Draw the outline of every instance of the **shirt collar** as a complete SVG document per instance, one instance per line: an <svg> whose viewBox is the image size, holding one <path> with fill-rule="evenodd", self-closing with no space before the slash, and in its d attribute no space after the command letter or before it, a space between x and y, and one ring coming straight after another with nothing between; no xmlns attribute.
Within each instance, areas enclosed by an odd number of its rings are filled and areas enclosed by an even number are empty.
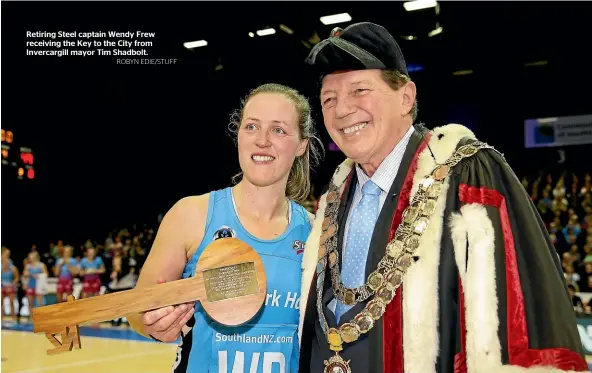
<svg viewBox="0 0 592 373"><path fill-rule="evenodd" d="M381 163L376 171L371 178L366 174L360 166L356 163L356 172L358 180L358 188L360 188L364 185L366 181L371 180L378 186L381 188L382 192L388 193L397 174L404 154L410 139L410 138L414 131L414 127L412 125L390 153Z"/></svg>

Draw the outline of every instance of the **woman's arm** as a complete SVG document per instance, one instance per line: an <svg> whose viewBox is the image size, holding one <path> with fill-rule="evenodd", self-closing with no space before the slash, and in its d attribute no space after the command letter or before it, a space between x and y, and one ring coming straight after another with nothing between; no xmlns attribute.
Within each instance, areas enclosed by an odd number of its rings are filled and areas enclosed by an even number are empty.
<svg viewBox="0 0 592 373"><path fill-rule="evenodd" d="M79 270L78 264L74 264L76 265L67 265L68 268L72 276L76 276L78 274L78 270Z"/></svg>
<svg viewBox="0 0 592 373"><path fill-rule="evenodd" d="M180 279L188 260L188 254L200 244L203 238L207 216L209 198L209 194L182 198L168 211L161 223L149 254L142 268L136 287L139 288ZM194 313L193 304L181 304L176 306L166 307L142 314L136 314L127 316L130 326L138 333L148 337L150 335L157 339L169 342L177 339L182 328Z"/></svg>
<svg viewBox="0 0 592 373"><path fill-rule="evenodd" d="M13 265L12 267L13 279L13 284L18 284L20 278L20 274L16 266Z"/></svg>
<svg viewBox="0 0 592 373"><path fill-rule="evenodd" d="M49 275L48 270L45 264L43 263L41 263L41 268L43 273L48 277Z"/></svg>
<svg viewBox="0 0 592 373"><path fill-rule="evenodd" d="M60 270L62 262L59 259L54 266L53 268L54 276L58 277L59 275Z"/></svg>

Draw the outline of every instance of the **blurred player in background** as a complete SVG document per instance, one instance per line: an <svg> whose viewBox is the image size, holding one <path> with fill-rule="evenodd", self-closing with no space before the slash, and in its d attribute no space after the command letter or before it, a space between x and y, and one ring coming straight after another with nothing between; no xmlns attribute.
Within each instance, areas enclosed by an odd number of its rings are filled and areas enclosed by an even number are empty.
<svg viewBox="0 0 592 373"><path fill-rule="evenodd" d="M15 310L14 303L17 292L17 285L19 281L19 272L10 259L10 251L7 249L3 249L1 263L1 289L2 301L1 306L2 316L4 319L4 304L5 298L8 298L10 303L10 313L9 317L18 319Z"/></svg>
<svg viewBox="0 0 592 373"><path fill-rule="evenodd" d="M71 246L66 246L63 251L63 256L58 259L53 269L54 271L54 275L58 277L57 290L57 299L58 303L63 301L68 295L72 294L73 288L73 276L77 276L79 269L78 262L72 257L73 249Z"/></svg>
<svg viewBox="0 0 592 373"><path fill-rule="evenodd" d="M86 257L82 258L80 262L80 274L83 278L83 289L81 298L85 298L99 295L101 286L101 280L100 275L106 272L105 265L101 257L97 257L95 248L88 248L87 250Z"/></svg>
<svg viewBox="0 0 592 373"><path fill-rule="evenodd" d="M28 256L29 261L25 266L23 275L28 278L26 289L26 293L28 301L29 311L29 319L31 319L32 313L32 309L37 306L42 306L44 303L43 294L38 294L36 288L41 275L48 276L48 271L46 265L40 261L39 255L37 251L32 251Z"/></svg>

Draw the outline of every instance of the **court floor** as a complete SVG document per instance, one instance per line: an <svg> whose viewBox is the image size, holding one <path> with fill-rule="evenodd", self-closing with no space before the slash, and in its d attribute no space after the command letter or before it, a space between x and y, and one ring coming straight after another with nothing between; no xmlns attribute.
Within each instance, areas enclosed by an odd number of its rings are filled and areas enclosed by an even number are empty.
<svg viewBox="0 0 592 373"><path fill-rule="evenodd" d="M172 365L176 356L176 343L164 344L154 342L143 337L125 327L111 327L107 324L97 328L91 327L80 327L82 349L51 356L46 354L47 349L53 347L43 334L33 334L31 324L9 324L3 323L1 334L1 373L35 373L48 372L71 373L166 373L172 371ZM592 369L592 356L587 356L587 360Z"/></svg>
<svg viewBox="0 0 592 373"><path fill-rule="evenodd" d="M176 344L160 344L144 338L125 327L80 327L82 349L51 356L46 354L46 350L53 347L43 334L36 334L32 333L30 324L10 325L3 323L1 334L1 372L6 373L27 373L48 372L71 373L158 373L171 372L176 355Z"/></svg>

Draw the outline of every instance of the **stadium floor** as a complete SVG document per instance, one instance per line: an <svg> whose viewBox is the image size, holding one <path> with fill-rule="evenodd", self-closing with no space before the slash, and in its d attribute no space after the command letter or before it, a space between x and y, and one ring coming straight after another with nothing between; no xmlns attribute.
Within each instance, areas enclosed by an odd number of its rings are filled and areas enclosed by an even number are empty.
<svg viewBox="0 0 592 373"><path fill-rule="evenodd" d="M6 373L35 373L48 372L71 373L158 373L171 372L176 352L176 343L162 344L145 338L132 331L127 326L117 327L112 327L108 324L102 324L97 327L84 326L80 328L82 349L53 356L46 355L46 349L53 347L43 334L33 334L32 325L28 323L3 322L1 334L1 372ZM586 356L591 370L592 370L592 356Z"/></svg>
<svg viewBox="0 0 592 373"><path fill-rule="evenodd" d="M78 373L156 373L171 372L176 353L176 344L160 344L147 339L125 327L111 327L109 323L96 327L80 327L82 349L51 356L47 355L46 350L53 347L43 334L33 334L32 325L27 323L18 324L3 322L1 336L1 372L6 373L34 373L41 372Z"/></svg>

